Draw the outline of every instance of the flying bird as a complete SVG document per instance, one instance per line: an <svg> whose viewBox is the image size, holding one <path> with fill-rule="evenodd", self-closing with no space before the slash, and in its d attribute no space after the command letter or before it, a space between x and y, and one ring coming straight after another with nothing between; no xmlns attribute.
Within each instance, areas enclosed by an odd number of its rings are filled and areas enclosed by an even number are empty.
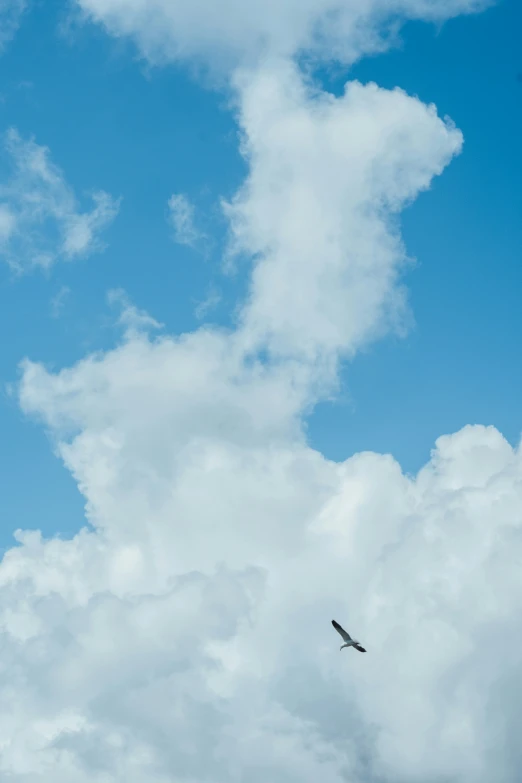
<svg viewBox="0 0 522 783"><path fill-rule="evenodd" d="M362 647L358 641L351 638L349 634L343 629L341 625L334 620L332 620L332 626L336 629L343 639L345 643L341 646L340 650L346 647L353 647L360 652L366 652L366 649Z"/></svg>

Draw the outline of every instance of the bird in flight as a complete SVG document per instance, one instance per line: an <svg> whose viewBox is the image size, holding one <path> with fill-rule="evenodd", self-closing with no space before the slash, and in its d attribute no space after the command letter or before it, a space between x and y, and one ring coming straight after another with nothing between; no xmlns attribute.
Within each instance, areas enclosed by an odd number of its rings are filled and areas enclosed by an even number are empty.
<svg viewBox="0 0 522 783"><path fill-rule="evenodd" d="M341 646L340 650L346 647L353 647L360 652L366 652L366 649L362 647L358 641L351 638L349 634L343 629L341 625L334 620L332 620L332 626L336 629L343 639L345 643Z"/></svg>

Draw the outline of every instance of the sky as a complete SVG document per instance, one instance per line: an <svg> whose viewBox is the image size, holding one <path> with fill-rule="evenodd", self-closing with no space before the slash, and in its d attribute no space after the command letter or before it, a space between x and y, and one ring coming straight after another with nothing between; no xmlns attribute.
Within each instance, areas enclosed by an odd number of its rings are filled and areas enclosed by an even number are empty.
<svg viewBox="0 0 522 783"><path fill-rule="evenodd" d="M1 780L26 783L259 781L349 783L516 783L522 768L518 739L522 534L521 369L522 203L522 59L519 53L522 8L515 0L279 0L268 8L266 2L149 0L5 0L0 3L0 372L0 585ZM361 640L369 654L338 650L332 616Z"/></svg>

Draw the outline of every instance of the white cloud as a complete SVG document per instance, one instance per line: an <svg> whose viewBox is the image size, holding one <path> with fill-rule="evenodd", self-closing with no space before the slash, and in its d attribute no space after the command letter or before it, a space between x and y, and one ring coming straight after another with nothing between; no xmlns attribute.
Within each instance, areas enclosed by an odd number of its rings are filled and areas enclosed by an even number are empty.
<svg viewBox="0 0 522 783"><path fill-rule="evenodd" d="M4 47L10 41L18 29L22 15L27 6L26 0L0 0L0 52Z"/></svg>
<svg viewBox="0 0 522 783"><path fill-rule="evenodd" d="M69 287L63 284L51 300L51 316L54 318L58 318L61 314L65 306L66 300L70 297L71 291Z"/></svg>
<svg viewBox="0 0 522 783"><path fill-rule="evenodd" d="M202 332L176 341L137 339L53 377L34 365L26 366L21 396L26 410L44 416L48 427L79 432L71 441L61 440L61 454L86 496L89 519L97 532L83 532L71 542L42 542L31 534L6 556L0 574L4 601L4 661L17 657L18 684L1 695L9 721L4 730L3 772L31 781L136 780L261 780L294 781L446 780L513 783L517 778L517 701L508 701L522 686L519 655L522 586L519 572L522 489L522 459L493 428L470 428L440 440L429 464L415 480L404 476L391 457L363 453L338 466L306 446L286 404L292 389L284 372L238 369L231 357L230 344L213 333ZM366 656L341 657L329 619L345 621L369 649ZM66 727L49 737L45 726L62 722Z"/></svg>
<svg viewBox="0 0 522 783"><path fill-rule="evenodd" d="M396 280L406 259L394 217L408 201L416 196L462 147L462 133L437 118L435 107L429 107L399 90L388 91L371 84L348 83L341 99L306 88L293 66L283 63L274 68L243 74L235 80L241 96L241 120L244 131L243 151L251 167L247 181L226 211L231 221L234 250L245 251L256 258L250 297L242 316L245 340L268 347L274 354L326 357L333 353L352 353L380 330L400 322L404 311L404 295Z"/></svg>
<svg viewBox="0 0 522 783"><path fill-rule="evenodd" d="M16 218L12 211L7 204L0 204L0 242L4 243L8 241L14 233L16 225Z"/></svg>
<svg viewBox="0 0 522 783"><path fill-rule="evenodd" d="M470 427L439 440L427 466L415 478L405 476L392 457L363 452L338 465L307 446L302 421L307 409L334 380L337 361L391 326L405 299L397 277L405 258L393 216L441 171L461 146L460 132L439 120L434 110L401 93L352 83L339 100L305 86L290 63L273 60L270 66L235 73L249 177L228 208L233 249L254 256L252 283L235 331L202 328L191 334L151 339L145 332L155 319L133 307L121 291L112 294L127 332L121 344L56 373L25 361L20 386L21 408L44 423L84 495L89 526L70 541L43 541L37 532L18 532L19 546L7 552L0 566L0 622L4 676L0 682L0 774L14 783L143 783L317 782L334 783L517 783L522 763L518 749L522 588L522 456L493 427ZM112 6L114 27L126 9L128 30L149 23L140 2L99 2L98 13ZM368 654L341 653L329 619L336 617L364 642ZM163 7L159 1L148 6L151 17ZM280 21L288 3L273 8Z"/></svg>
<svg viewBox="0 0 522 783"><path fill-rule="evenodd" d="M14 268L21 271L37 266L48 268L60 260L70 260L80 256L86 256L102 248L99 235L112 221L119 211L119 201L102 191L93 193L94 208L89 212L80 212L74 192L67 183L60 169L51 161L49 150L31 140L23 140L16 130L12 129L5 136L4 150L12 170L12 177L0 187L0 254Z"/></svg>
<svg viewBox="0 0 522 783"><path fill-rule="evenodd" d="M439 21L464 13L478 11L490 4L491 0L268 0L223 0L219 3L206 0L197 0L187 3L182 0L76 0L77 5L88 18L104 24L108 31L117 36L132 36L145 56L152 60L196 58L233 67L239 63L258 62L268 56L291 57L303 51L324 60L336 59L351 62L363 54L383 50L393 38L399 22L407 18L417 18Z"/></svg>
<svg viewBox="0 0 522 783"><path fill-rule="evenodd" d="M169 218L169 222L174 230L174 238L177 243L189 246L194 247L202 237L201 233L197 229L195 223L195 214L194 206L184 194L173 194L168 201Z"/></svg>
<svg viewBox="0 0 522 783"><path fill-rule="evenodd" d="M120 314L117 322L124 328L126 336L131 338L142 332L146 332L151 329L155 330L163 328L163 325L157 321L146 312L137 308L130 300L123 289L114 289L108 292L108 299L109 303L120 307Z"/></svg>
<svg viewBox="0 0 522 783"><path fill-rule="evenodd" d="M427 467L412 480L389 455L361 454L336 465L306 445L300 420L337 351L351 353L379 322L382 303L396 295L394 268L403 258L386 215L426 186L459 145L459 135L418 102L400 93L352 85L345 98L311 97L289 73L286 80L247 81L242 118L250 175L230 212L236 238L259 257L240 327L234 332L201 329L192 334L153 340L131 330L121 345L55 374L32 362L24 365L19 397L26 413L40 417L56 439L58 451L84 494L90 527L70 541L42 541L36 533L19 534L20 546L7 553L0 569L3 601L4 661L11 675L1 695L4 708L2 773L16 781L63 783L190 780L355 783L410 781L515 782L517 767L517 701L509 699L522 685L519 655L522 458L493 428L474 427L441 439ZM299 324L305 351L284 317L283 302L272 307L257 277L265 265L279 286L308 303L312 329L291 300L286 304ZM335 304L340 279L350 308L352 285L373 316L354 329ZM340 654L330 618L344 622L368 647L368 655ZM360 213L366 221L366 244L355 253L350 234L334 229ZM333 218L312 220L308 195L317 191ZM267 343L275 359L260 363L248 351ZM264 177L273 182L273 209L266 205Z"/></svg>
<svg viewBox="0 0 522 783"><path fill-rule="evenodd" d="M197 303L194 312L196 318L202 320L213 310L220 304L222 298L219 290L214 287L210 287L204 299Z"/></svg>

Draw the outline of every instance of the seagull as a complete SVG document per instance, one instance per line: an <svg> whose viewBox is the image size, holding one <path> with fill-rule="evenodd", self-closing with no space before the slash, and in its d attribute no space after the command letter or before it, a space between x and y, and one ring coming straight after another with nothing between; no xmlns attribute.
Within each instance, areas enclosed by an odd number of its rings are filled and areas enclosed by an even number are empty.
<svg viewBox="0 0 522 783"><path fill-rule="evenodd" d="M332 620L332 626L336 629L343 639L345 643L341 646L340 650L346 647L353 647L360 652L366 652L366 649L362 647L358 641L351 638L349 634L343 629L341 625L334 620Z"/></svg>

